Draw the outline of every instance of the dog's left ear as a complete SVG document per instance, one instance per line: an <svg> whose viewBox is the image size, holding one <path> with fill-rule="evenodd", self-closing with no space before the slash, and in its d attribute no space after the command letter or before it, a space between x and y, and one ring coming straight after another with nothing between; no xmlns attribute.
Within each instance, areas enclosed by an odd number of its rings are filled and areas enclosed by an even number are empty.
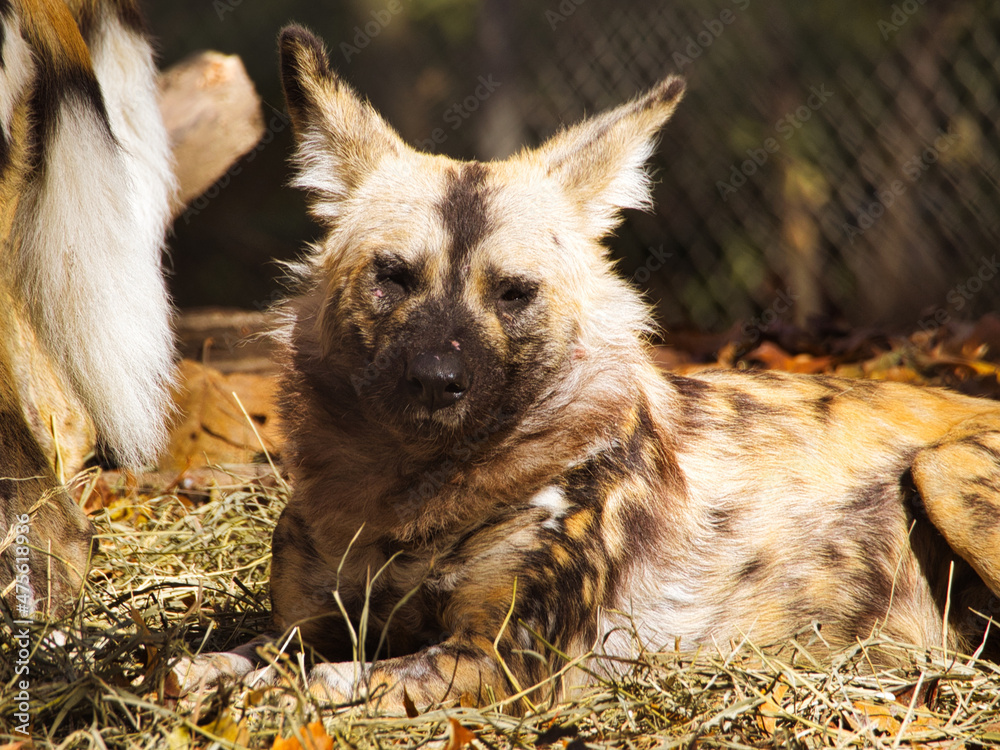
<svg viewBox="0 0 1000 750"><path fill-rule="evenodd" d="M578 204L581 218L594 238L603 237L620 222L620 210L626 208L648 208L651 204L649 181L644 165L655 149L657 133L670 118L683 96L685 89L684 79L671 75L633 101L586 120L554 136L538 149L525 155L531 162L541 158L543 167L562 184L571 200Z"/></svg>
<svg viewBox="0 0 1000 750"><path fill-rule="evenodd" d="M391 127L332 70L323 42L304 27L293 25L282 29L279 39L281 79L297 145L294 161L299 171L292 184L309 192L311 197L311 211L320 220L335 220L339 214L341 203L383 159L399 156L407 147Z"/></svg>

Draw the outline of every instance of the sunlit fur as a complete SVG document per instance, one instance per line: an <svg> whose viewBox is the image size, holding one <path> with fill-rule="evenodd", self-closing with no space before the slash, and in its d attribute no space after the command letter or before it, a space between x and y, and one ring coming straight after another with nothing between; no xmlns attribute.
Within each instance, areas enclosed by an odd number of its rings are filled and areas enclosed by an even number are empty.
<svg viewBox="0 0 1000 750"><path fill-rule="evenodd" d="M45 166L22 177L12 231L5 242L3 267L29 308L44 343L65 369L98 425L101 437L125 464L136 465L153 459L162 440L172 351L168 302L161 270L161 255L173 182L167 136L159 115L151 50L139 30L124 25L112 3L95 4L89 30L89 53L75 28L56 26L38 6L28 2L22 24L36 51L36 87L47 76L61 94L44 115L32 112L24 94L20 104L23 117L44 117L44 133L38 135L26 160L41 159ZM96 77L99 93L76 80ZM56 17L65 23L66 9Z"/></svg>
<svg viewBox="0 0 1000 750"><path fill-rule="evenodd" d="M780 643L815 623L831 648L877 632L926 647L977 648L986 623L971 611L995 612L1000 586L1000 406L933 389L830 378L714 371L683 378L658 371L648 355L649 312L636 292L616 275L601 240L617 223L621 209L649 205L644 162L684 91L681 80L668 78L640 97L502 162L461 162L413 151L331 71L321 44L305 30L292 26L281 38L283 81L298 141L296 184L307 190L326 233L301 266L301 292L288 303L282 407L294 493L274 532L271 591L276 628L297 631L328 660L309 673L314 690L340 702L365 694L398 711L406 691L420 707L460 699L485 702L518 694L589 651L630 658L642 649L722 647L745 637L763 646ZM422 402L410 365L428 353L450 363L442 380L462 393L443 409ZM246 650L185 665L188 682L252 668ZM529 694L530 701L574 682L575 672ZM943 611L950 598L947 638L942 630ZM369 638L352 645L363 621Z"/></svg>
<svg viewBox="0 0 1000 750"><path fill-rule="evenodd" d="M39 486L52 488L55 499L38 511L34 541L65 561L55 566L74 568L69 578L79 577L89 550L88 525L53 481L51 469L24 417L26 384L15 379L24 343L12 321L28 321L38 342L69 384L95 424L101 442L123 465L138 466L153 460L164 438L173 350L168 299L161 270L161 255L174 184L167 135L158 111L154 64L137 9L132 0L0 0L0 22L3 28L0 79L0 296L7 305L0 361L5 381L0 388L0 476L16 478L42 476L41 484L6 482L0 487L0 532L39 499ZM52 524L42 520L51 512L70 519ZM38 574L44 580L45 557L39 551ZM9 583L11 575L6 562L0 582Z"/></svg>

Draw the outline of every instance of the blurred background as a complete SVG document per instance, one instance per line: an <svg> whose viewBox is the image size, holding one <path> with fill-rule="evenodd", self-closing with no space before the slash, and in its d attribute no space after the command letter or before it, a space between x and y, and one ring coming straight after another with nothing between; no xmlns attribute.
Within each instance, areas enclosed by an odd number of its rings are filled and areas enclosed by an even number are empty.
<svg viewBox="0 0 1000 750"><path fill-rule="evenodd" d="M563 124L622 102L670 72L688 78L688 97L664 132L654 164L656 208L650 215L631 212L610 243L624 273L656 303L659 322L669 330L762 330L774 325L816 326L823 321L901 331L930 330L941 322L973 318L1000 307L1000 271L996 259L1000 229L1000 4L987 0L873 2L869 0L690 0L369 0L258 2L239 0L174 0L146 6L164 67L205 47L240 54L265 103L266 141L240 161L225 185L211 190L177 221L171 259L173 292L180 307L223 305L262 310L277 297L281 272L274 260L293 258L320 230L307 219L303 197L286 186L291 139L283 113L275 50L276 31L291 19L304 23L326 39L334 66L411 144L460 158L499 158L544 139Z"/></svg>

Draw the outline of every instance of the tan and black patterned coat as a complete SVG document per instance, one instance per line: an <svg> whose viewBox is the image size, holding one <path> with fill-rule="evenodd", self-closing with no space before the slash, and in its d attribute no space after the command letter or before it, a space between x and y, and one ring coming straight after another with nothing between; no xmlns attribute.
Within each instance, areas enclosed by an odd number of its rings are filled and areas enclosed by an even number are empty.
<svg viewBox="0 0 1000 750"><path fill-rule="evenodd" d="M467 697L480 701L508 697L551 676L566 662L590 651L628 658L636 649L723 644L745 636L760 644L780 643L814 622L832 647L880 631L898 640L940 647L950 562L955 562L947 643L960 650L978 647L986 622L971 611L994 612L1000 588L1000 405L938 390L821 377L710 371L690 377L663 375L649 360L649 313L636 292L616 275L601 242L624 208L643 207L649 198L642 166L684 91L681 80L669 77L641 98L559 133L541 147L500 162L462 162L412 151L331 70L318 40L294 26L281 36L283 81L298 141L296 184L311 193L313 212L327 231L300 267L302 290L289 304L283 409L295 490L273 536L272 602L278 630L294 628L328 660L311 670L313 687L342 701L364 693L399 709L404 689L420 706ZM188 679L251 668L244 652L202 661Z"/></svg>

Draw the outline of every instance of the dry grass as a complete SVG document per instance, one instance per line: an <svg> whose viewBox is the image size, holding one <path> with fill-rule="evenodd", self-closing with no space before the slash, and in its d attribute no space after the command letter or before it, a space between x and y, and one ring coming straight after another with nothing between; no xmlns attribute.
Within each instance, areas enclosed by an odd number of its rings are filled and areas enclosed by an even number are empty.
<svg viewBox="0 0 1000 750"><path fill-rule="evenodd" d="M212 691L202 702L170 703L162 690L168 665L184 652L225 649L267 628L267 582L271 531L286 497L283 485L275 481L234 482L195 502L173 493L119 490L120 499L95 519L102 536L102 552L75 616L56 625L31 629L30 675L17 675L12 622L5 623L0 639L0 744L25 739L16 732L17 681L28 678L34 747L117 749L271 747L276 736L287 736L321 715L334 747L381 748L446 747L452 718L473 731L477 747L712 747L1000 747L1000 670L993 664L953 654L915 652L897 644L873 641L860 644L823 666L809 654L819 643L814 636L789 645L780 655L763 655L747 642L696 654L647 654L616 681L603 680L570 702L541 708L526 718L511 717L492 709L458 708L428 712L413 718L381 717L365 706L318 710L300 691L277 701L245 689ZM912 666L890 671L872 671L870 650L884 648ZM93 477L84 477L82 495L87 496Z"/></svg>

